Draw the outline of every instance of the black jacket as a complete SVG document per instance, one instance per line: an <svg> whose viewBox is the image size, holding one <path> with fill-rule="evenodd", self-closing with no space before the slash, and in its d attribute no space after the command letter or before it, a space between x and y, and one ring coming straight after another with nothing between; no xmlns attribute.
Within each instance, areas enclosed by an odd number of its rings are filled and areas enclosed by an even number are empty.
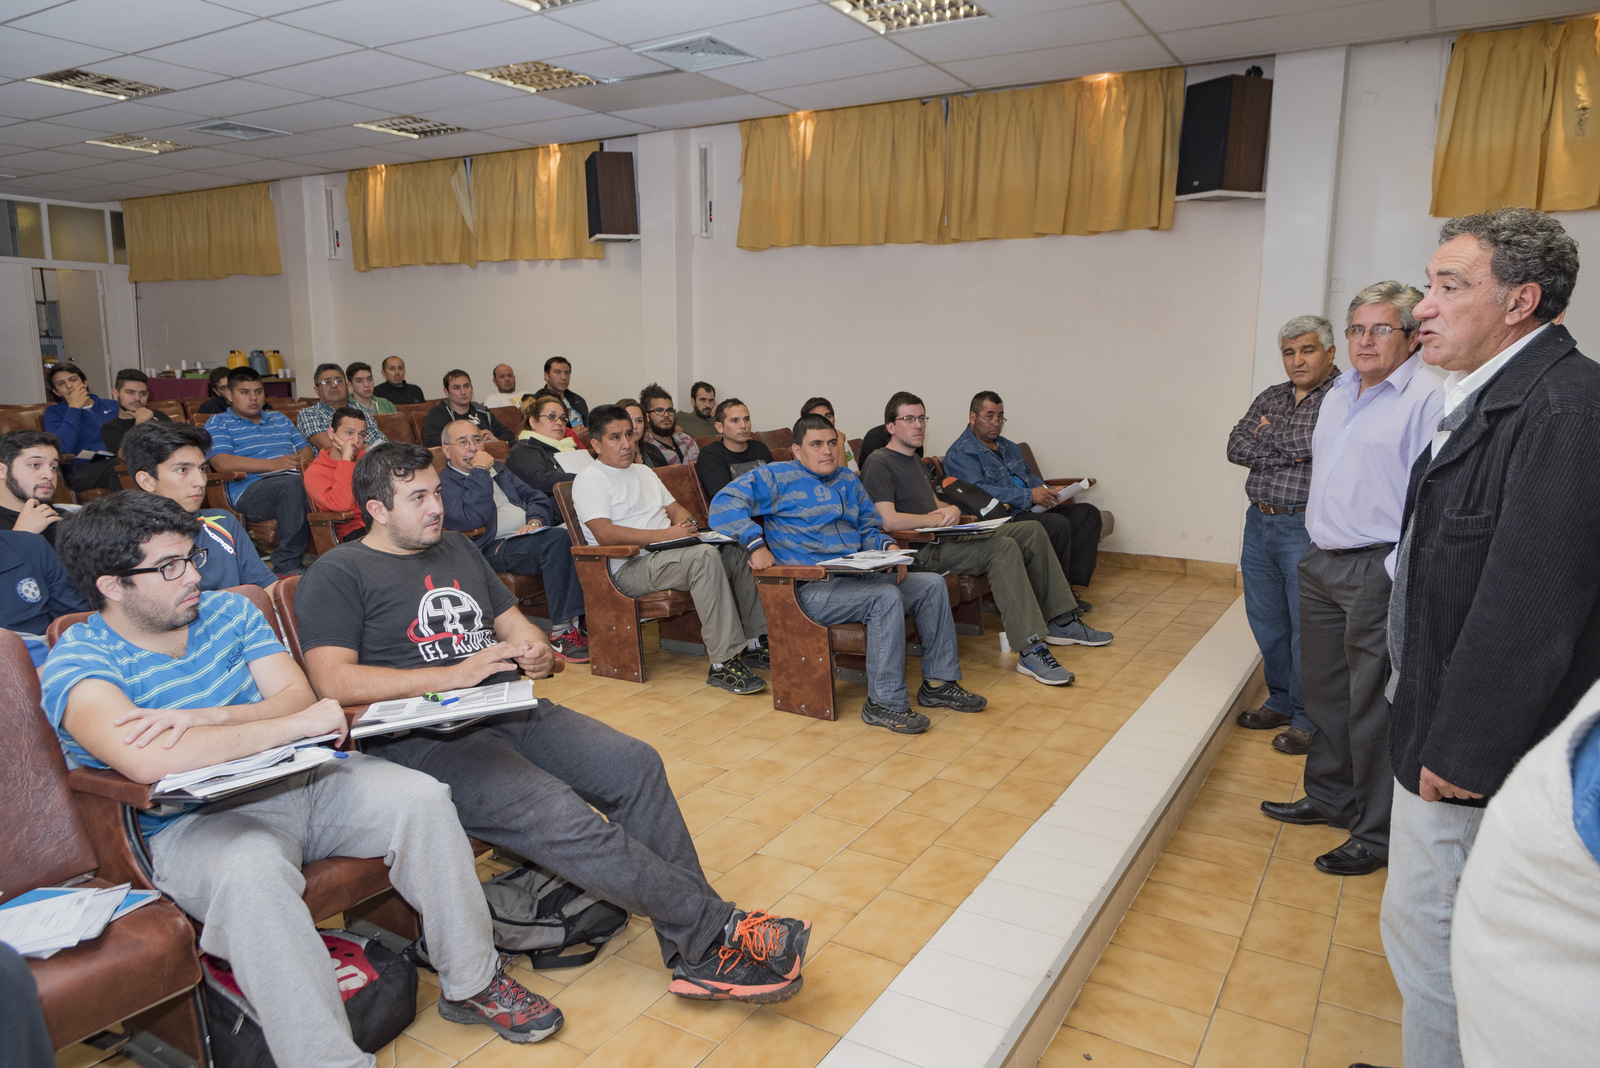
<svg viewBox="0 0 1600 1068"><path fill-rule="evenodd" d="M1429 449L1414 463L1404 519L1413 531L1398 684L1390 715L1390 749L1395 778L1417 794L1421 767L1466 790L1493 796L1517 761L1562 720L1600 675L1600 367L1580 353L1566 328L1552 324L1469 400L1473 409L1433 462Z"/></svg>
<svg viewBox="0 0 1600 1068"><path fill-rule="evenodd" d="M386 379L382 379L374 386L374 395L387 400L396 405L402 404L425 403L425 397L421 387L413 383L405 382L398 386L389 383Z"/></svg>
<svg viewBox="0 0 1600 1068"><path fill-rule="evenodd" d="M440 446L443 430L453 421L466 420L491 433L500 440L509 443L514 441L515 435L490 412L488 408L476 401L469 402L469 411L464 415L457 415L447 400L440 402L428 412L423 428L423 446L431 448Z"/></svg>
<svg viewBox="0 0 1600 1068"><path fill-rule="evenodd" d="M505 466L517 477L532 488L548 495L554 496L554 487L557 483L574 479L575 475L562 469L557 462L558 449L534 438L526 437L518 440L507 456Z"/></svg>

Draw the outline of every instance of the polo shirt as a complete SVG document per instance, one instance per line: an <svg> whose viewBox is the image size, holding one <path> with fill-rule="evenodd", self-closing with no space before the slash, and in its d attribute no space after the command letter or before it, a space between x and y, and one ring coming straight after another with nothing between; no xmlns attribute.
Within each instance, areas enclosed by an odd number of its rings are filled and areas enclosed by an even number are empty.
<svg viewBox="0 0 1600 1068"><path fill-rule="evenodd" d="M230 409L208 419L205 428L212 436L212 446L207 455L208 460L219 454L229 454L251 459L270 459L292 455L310 447L305 438L282 413L262 411L258 424L244 418ZM230 503L236 504L246 490L264 476L253 471L240 480L226 483Z"/></svg>
<svg viewBox="0 0 1600 1068"><path fill-rule="evenodd" d="M316 405L310 406L301 411L296 422L296 428L308 441L313 435L330 431L335 410L325 402L319 401ZM356 405L357 410L361 411L366 421L367 429L363 445L368 448L388 441L377 424L375 411Z"/></svg>
<svg viewBox="0 0 1600 1068"><path fill-rule="evenodd" d="M196 546L207 550L207 561L199 571L203 590L223 590L242 585L254 585L264 589L278 581L278 577L265 564L236 515L222 510L202 510L194 516L203 526L195 541Z"/></svg>

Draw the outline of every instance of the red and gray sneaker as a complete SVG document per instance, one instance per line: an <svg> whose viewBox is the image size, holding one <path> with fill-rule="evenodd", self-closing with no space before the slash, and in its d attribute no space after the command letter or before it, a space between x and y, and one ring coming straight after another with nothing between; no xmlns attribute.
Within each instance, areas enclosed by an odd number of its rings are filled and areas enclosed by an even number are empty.
<svg viewBox="0 0 1600 1068"><path fill-rule="evenodd" d="M591 662L586 634L577 626L558 634L550 635L549 642L555 655L562 660L569 663L583 664Z"/></svg>
<svg viewBox="0 0 1600 1068"><path fill-rule="evenodd" d="M809 921L774 916L762 910L747 912L735 908L724 930L724 945L746 953L784 978L793 979L799 975L809 939L811 925Z"/></svg>
<svg viewBox="0 0 1600 1068"><path fill-rule="evenodd" d="M545 998L529 990L501 970L484 991L474 997L459 1001L439 1000L438 1009L443 1018L459 1024L484 1024L513 1043L533 1043L548 1037L559 1029L564 1021L561 1011Z"/></svg>
<svg viewBox="0 0 1600 1068"><path fill-rule="evenodd" d="M733 1000L762 1004L786 1000L801 991L803 977L786 978L745 951L724 945L715 945L700 962L688 962L680 955L668 988L669 992L688 999L705 1000Z"/></svg>

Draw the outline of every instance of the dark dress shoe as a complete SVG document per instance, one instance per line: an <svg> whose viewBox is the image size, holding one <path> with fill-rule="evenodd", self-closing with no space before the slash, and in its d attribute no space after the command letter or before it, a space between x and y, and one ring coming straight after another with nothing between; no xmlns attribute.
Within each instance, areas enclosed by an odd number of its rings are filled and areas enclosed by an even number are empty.
<svg viewBox="0 0 1600 1068"><path fill-rule="evenodd" d="M1289 824L1304 825L1326 824L1330 822L1329 818L1321 813L1312 800L1308 797L1303 797L1297 801L1285 803L1281 802L1263 801L1260 806L1262 812L1273 818Z"/></svg>
<svg viewBox="0 0 1600 1068"><path fill-rule="evenodd" d="M1339 847L1316 858L1314 863L1317 868L1327 874L1342 876L1359 876L1371 874L1387 864L1386 858L1377 856L1352 838Z"/></svg>
<svg viewBox="0 0 1600 1068"><path fill-rule="evenodd" d="M1291 721L1291 716L1265 708L1241 711L1236 718L1238 725L1247 729L1258 730L1274 730L1287 726Z"/></svg>
<svg viewBox="0 0 1600 1068"><path fill-rule="evenodd" d="M1271 744L1274 749L1285 754L1293 756L1300 756L1308 753L1312 737L1312 733L1297 728L1289 727L1274 737Z"/></svg>

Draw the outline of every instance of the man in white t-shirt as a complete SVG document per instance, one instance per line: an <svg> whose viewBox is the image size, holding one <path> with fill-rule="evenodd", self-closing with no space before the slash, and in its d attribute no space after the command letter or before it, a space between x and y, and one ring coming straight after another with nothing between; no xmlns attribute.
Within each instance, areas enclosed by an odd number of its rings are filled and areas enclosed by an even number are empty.
<svg viewBox="0 0 1600 1068"><path fill-rule="evenodd" d="M674 498L648 466L634 463L635 445L631 418L625 409L606 404L590 411L588 425L600 462L580 471L572 485L573 506L588 538L597 545L638 546L640 554L610 562L613 581L622 592L633 597L668 589L687 589L701 619L703 637L711 664L707 683L737 694L757 693L767 685L750 667L770 667L765 620L745 551L704 544L652 550L653 545L695 536L699 528L694 518Z"/></svg>

